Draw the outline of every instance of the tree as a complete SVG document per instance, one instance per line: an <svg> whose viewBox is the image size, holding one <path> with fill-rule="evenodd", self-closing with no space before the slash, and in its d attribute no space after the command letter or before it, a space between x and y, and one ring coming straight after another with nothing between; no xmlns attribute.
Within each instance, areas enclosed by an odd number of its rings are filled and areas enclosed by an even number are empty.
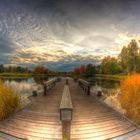
<svg viewBox="0 0 140 140"><path fill-rule="evenodd" d="M4 67L2 63L0 66L0 73L3 73L4 71Z"/></svg>
<svg viewBox="0 0 140 140"><path fill-rule="evenodd" d="M91 77L95 75L96 73L96 67L91 64L88 64L86 67L85 76L87 77Z"/></svg>
<svg viewBox="0 0 140 140"><path fill-rule="evenodd" d="M134 40L132 40L128 46L128 63L129 61L128 65L128 69L130 73L131 71L134 72L132 71L136 72L137 64L138 57L139 53L138 50L139 50L137 42Z"/></svg>
<svg viewBox="0 0 140 140"><path fill-rule="evenodd" d="M122 70L121 66L118 61L117 58L108 56L106 57L104 57L101 64L101 68L102 74L116 74L122 72Z"/></svg>
<svg viewBox="0 0 140 140"><path fill-rule="evenodd" d="M86 71L86 67L83 65L81 65L79 69L80 74L84 74Z"/></svg>
<svg viewBox="0 0 140 140"><path fill-rule="evenodd" d="M133 72L137 72L139 68L139 51L138 42L137 44L136 40L133 39L128 45L127 47L123 47L123 48L119 56L119 59L121 64L123 68L128 73Z"/></svg>
<svg viewBox="0 0 140 140"><path fill-rule="evenodd" d="M128 59L128 50L126 46L123 46L122 50L121 51L121 52L118 57L121 65L124 69L127 69Z"/></svg>
<svg viewBox="0 0 140 140"><path fill-rule="evenodd" d="M137 62L136 68L136 72L140 73L140 53L137 59L137 61L136 64Z"/></svg>
<svg viewBox="0 0 140 140"><path fill-rule="evenodd" d="M96 74L101 74L101 65L97 65L96 68Z"/></svg>
<svg viewBox="0 0 140 140"><path fill-rule="evenodd" d="M37 66L34 70L34 73L37 74L47 74L48 72L48 71L45 67L41 66Z"/></svg>
<svg viewBox="0 0 140 140"><path fill-rule="evenodd" d="M78 74L85 74L86 70L86 67L83 65L81 65L81 66L74 69L74 74L80 75Z"/></svg>

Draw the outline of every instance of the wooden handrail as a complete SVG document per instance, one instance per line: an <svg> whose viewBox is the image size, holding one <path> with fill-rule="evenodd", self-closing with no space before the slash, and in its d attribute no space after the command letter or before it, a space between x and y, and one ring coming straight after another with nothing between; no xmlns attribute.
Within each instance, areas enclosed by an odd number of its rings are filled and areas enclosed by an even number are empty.
<svg viewBox="0 0 140 140"><path fill-rule="evenodd" d="M90 83L82 79L79 79L79 82L81 82L86 85L90 85Z"/></svg>
<svg viewBox="0 0 140 140"><path fill-rule="evenodd" d="M56 78L54 78L49 80L45 82L43 83L47 85L48 85L52 83L56 82Z"/></svg>
<svg viewBox="0 0 140 140"><path fill-rule="evenodd" d="M44 95L46 95L49 90L50 90L55 86L56 82L56 78L54 78L50 80L44 83L43 82L44 90Z"/></svg>
<svg viewBox="0 0 140 140"><path fill-rule="evenodd" d="M79 79L78 81L79 85L87 94L88 95L90 95L90 83L82 79Z"/></svg>

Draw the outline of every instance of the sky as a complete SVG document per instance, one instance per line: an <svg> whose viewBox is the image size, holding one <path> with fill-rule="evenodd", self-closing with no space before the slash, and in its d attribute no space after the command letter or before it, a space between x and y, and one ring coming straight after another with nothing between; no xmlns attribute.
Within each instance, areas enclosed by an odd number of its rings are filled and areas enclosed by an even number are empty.
<svg viewBox="0 0 140 140"><path fill-rule="evenodd" d="M68 71L79 65L91 63L95 64L99 64L102 58L109 55L116 56L121 52L122 46L128 44L132 38L139 40L140 38L140 0L11 0L0 0L0 64L13 64L25 66L30 67L34 67L38 65L42 65L46 66L51 69L58 70L64 70Z"/></svg>

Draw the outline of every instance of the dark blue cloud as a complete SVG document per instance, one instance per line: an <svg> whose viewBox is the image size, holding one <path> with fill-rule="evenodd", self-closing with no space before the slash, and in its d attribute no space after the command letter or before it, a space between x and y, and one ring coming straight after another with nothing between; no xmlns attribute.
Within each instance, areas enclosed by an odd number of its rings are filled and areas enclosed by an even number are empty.
<svg viewBox="0 0 140 140"><path fill-rule="evenodd" d="M9 62L8 58L10 54L14 51L14 48L10 47L12 46L12 43L9 41L2 38L0 38L0 63L4 64L5 63L9 63Z"/></svg>

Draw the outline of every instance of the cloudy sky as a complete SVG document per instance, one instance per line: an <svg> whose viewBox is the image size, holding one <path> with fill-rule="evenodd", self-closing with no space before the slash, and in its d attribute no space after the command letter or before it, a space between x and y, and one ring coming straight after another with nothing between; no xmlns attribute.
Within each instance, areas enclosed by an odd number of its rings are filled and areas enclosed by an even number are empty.
<svg viewBox="0 0 140 140"><path fill-rule="evenodd" d="M102 58L107 55L116 56L118 55L123 45L127 44L132 38L139 39L140 31L140 0L0 0L0 63L7 64L14 64L28 66L45 65L52 69L63 70L69 70L76 66L81 64L92 63L99 63Z"/></svg>

